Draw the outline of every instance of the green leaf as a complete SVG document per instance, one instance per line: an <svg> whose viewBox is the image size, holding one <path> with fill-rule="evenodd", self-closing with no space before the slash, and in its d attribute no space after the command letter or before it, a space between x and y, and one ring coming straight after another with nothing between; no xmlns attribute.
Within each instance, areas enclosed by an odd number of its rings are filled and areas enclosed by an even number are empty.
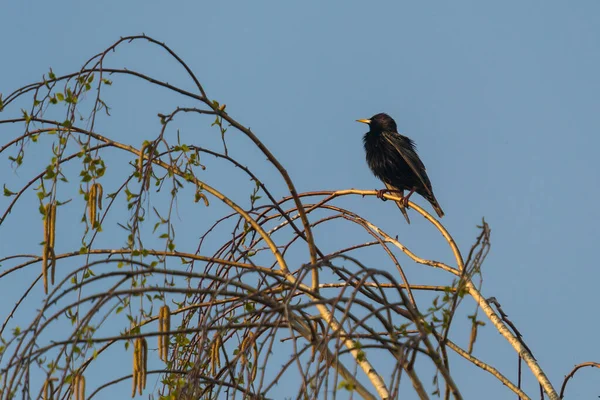
<svg viewBox="0 0 600 400"><path fill-rule="evenodd" d="M51 179L55 177L56 175L52 165L48 165L50 166L47 166L45 176L44 174L44 179Z"/></svg>
<svg viewBox="0 0 600 400"><path fill-rule="evenodd" d="M30 117L26 110L22 109L22 113L23 117L24 118L26 123L29 123L31 120L31 115Z"/></svg>
<svg viewBox="0 0 600 400"><path fill-rule="evenodd" d="M341 381L338 385L338 389L344 389L348 391L353 391L355 388L354 384L351 383L346 381Z"/></svg>
<svg viewBox="0 0 600 400"><path fill-rule="evenodd" d="M56 92L56 97L58 101L64 101L64 97L65 98L63 94L59 92L57 94Z"/></svg>
<svg viewBox="0 0 600 400"><path fill-rule="evenodd" d="M65 100L67 103L76 104L77 102L77 98L74 94L70 88L67 88L67 96Z"/></svg>
<svg viewBox="0 0 600 400"><path fill-rule="evenodd" d="M5 184L4 183L3 189L4 187L4 196L10 197L11 196L15 195L16 193L11 191L7 188Z"/></svg>
<svg viewBox="0 0 600 400"><path fill-rule="evenodd" d="M23 155L21 154L19 154L16 158L11 156L8 157L10 161L15 162L19 167L22 164L23 160Z"/></svg>

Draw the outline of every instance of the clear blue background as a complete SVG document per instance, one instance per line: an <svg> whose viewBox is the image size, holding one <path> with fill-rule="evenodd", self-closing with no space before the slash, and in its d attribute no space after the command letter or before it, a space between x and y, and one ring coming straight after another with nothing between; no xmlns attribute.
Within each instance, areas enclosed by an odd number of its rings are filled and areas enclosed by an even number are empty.
<svg viewBox="0 0 600 400"><path fill-rule="evenodd" d="M596 155L600 146L600 5L597 1L411 2L193 2L42 2L24 1L3 3L0 19L3 29L0 92L6 94L21 85L36 80L51 67L59 74L75 70L88 58L124 35L143 33L167 43L184 58L201 79L210 96L227 104L229 113L256 132L285 165L300 191L352 188L371 189L382 187L366 167L361 139L366 127L353 121L384 111L395 117L401 131L415 140L445 214L444 222L465 253L477 233L475 226L484 216L491 226L493 249L484 266L484 296L495 296L520 330L557 389L575 363L600 360L598 307L600 274L597 257L600 184L600 171ZM381 203L372 198L349 203L429 258L450 258L442 243L423 243L432 231L420 220L407 227L391 202ZM466 398L505 399L514 395L479 371L458 363L454 372ZM514 378L516 374L516 356L489 324L480 333L476 354ZM144 69L177 83L172 62L139 44L121 52L114 66ZM589 399L600 395L600 380L597 369L580 372L567 390L567 399ZM154 98L133 92L131 100L152 106ZM526 371L526 389L535 398L536 384ZM12 248L3 231L0 256ZM131 124L131 135L144 135Z"/></svg>

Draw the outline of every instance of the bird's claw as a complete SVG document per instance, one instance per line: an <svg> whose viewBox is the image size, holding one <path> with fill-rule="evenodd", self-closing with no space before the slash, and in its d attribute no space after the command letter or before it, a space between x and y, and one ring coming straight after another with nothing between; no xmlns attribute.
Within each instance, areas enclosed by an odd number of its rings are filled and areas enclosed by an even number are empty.
<svg viewBox="0 0 600 400"><path fill-rule="evenodd" d="M385 193L389 191L386 189L379 189L381 190L376 190L376 197L384 201L388 201L387 200L384 196Z"/></svg>

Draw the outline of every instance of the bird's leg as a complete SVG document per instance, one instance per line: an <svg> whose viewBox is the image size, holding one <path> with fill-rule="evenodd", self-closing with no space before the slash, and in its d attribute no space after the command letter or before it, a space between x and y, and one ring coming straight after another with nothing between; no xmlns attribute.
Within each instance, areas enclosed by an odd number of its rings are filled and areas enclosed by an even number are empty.
<svg viewBox="0 0 600 400"><path fill-rule="evenodd" d="M416 188L417 187L413 187L410 191L406 197L403 197L403 202L404 206L408 208L409 206L409 204L408 204L410 196L415 192Z"/></svg>

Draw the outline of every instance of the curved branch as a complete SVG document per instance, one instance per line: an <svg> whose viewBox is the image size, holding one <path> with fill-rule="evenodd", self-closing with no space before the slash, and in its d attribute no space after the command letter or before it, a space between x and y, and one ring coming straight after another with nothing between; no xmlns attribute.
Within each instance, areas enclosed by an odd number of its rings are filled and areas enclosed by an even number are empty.
<svg viewBox="0 0 600 400"><path fill-rule="evenodd" d="M586 367L591 367L600 368L600 363L594 362L585 362L575 366L567 376L565 376L563 383L561 386L560 395L560 399L562 399L564 395L568 381L572 378L573 378L576 372L580 369Z"/></svg>

